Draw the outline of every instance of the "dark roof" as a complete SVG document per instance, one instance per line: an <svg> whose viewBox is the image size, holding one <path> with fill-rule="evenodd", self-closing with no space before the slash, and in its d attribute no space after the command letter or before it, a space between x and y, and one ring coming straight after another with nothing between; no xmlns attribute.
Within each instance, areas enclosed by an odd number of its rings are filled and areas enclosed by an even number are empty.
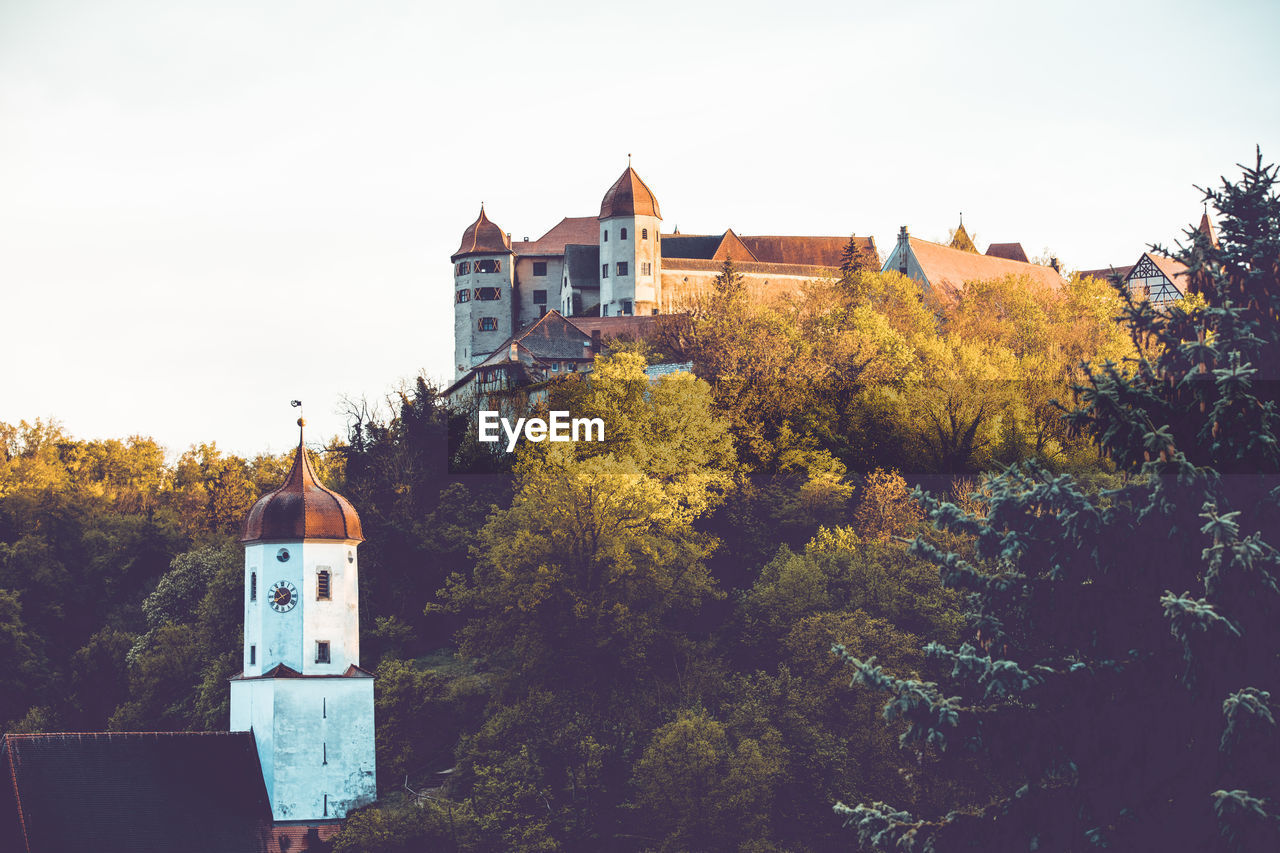
<svg viewBox="0 0 1280 853"><path fill-rule="evenodd" d="M589 348L590 336L574 323L567 320L557 310L552 310L521 331L495 350L495 356L502 356L512 343L518 344L536 359L545 360L583 359L588 360L592 357Z"/></svg>
<svg viewBox="0 0 1280 853"><path fill-rule="evenodd" d="M1019 241L1011 243L991 243L985 254L989 256L998 257L1021 262L1028 263L1029 259Z"/></svg>
<svg viewBox="0 0 1280 853"><path fill-rule="evenodd" d="M1082 278L1089 277L1105 280L1125 280L1135 265L1125 265L1111 267L1079 271L1077 275Z"/></svg>
<svg viewBox="0 0 1280 853"><path fill-rule="evenodd" d="M660 245L662 258L699 259L709 260L713 259L722 241L722 235L697 235L673 234L662 236Z"/></svg>
<svg viewBox="0 0 1280 853"><path fill-rule="evenodd" d="M629 165L626 170L610 188L602 200L599 218L603 219L615 216L624 216L647 215L661 218L658 202L652 192Z"/></svg>
<svg viewBox="0 0 1280 853"><path fill-rule="evenodd" d="M580 288L585 286L598 288L600 271L599 250L598 244L588 245L580 245L570 244L565 246L565 259L566 271L570 284L576 288Z"/></svg>
<svg viewBox="0 0 1280 853"><path fill-rule="evenodd" d="M499 226L489 220L482 205L478 218L464 232L459 248L452 257L452 261L464 256L478 254L503 254L511 251L509 239Z"/></svg>
<svg viewBox="0 0 1280 853"><path fill-rule="evenodd" d="M512 250L519 256L555 256L565 254L566 246L571 244L588 245L597 245L599 237L599 223L597 217L566 217L549 231L535 241L518 241L511 244Z"/></svg>
<svg viewBox="0 0 1280 853"><path fill-rule="evenodd" d="M0 829L17 829L17 836L0 837L2 849L40 853L151 853L231 853L327 850L339 823L274 826L253 735L249 732L208 733L115 733L6 735L0 745L0 779L11 791L1 804L16 811L0 822ZM289 836L288 847L280 846L280 835Z"/></svg>
<svg viewBox="0 0 1280 853"><path fill-rule="evenodd" d="M360 520L354 508L345 498L320 484L311 466L303 444L300 430L300 439L291 468L284 484L274 491L264 496L252 507L243 524L241 542L269 540L299 541L305 539L363 541Z"/></svg>
<svg viewBox="0 0 1280 853"><path fill-rule="evenodd" d="M258 676L245 676L242 671L228 679L232 681L284 678L296 679L339 678L365 677L374 678L373 673L353 663L341 674L316 674L306 675L284 664L280 663Z"/></svg>

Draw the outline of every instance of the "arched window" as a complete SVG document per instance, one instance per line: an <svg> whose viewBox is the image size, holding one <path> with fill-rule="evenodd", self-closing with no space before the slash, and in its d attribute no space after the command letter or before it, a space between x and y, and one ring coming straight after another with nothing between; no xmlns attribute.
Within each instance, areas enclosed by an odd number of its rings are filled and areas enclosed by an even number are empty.
<svg viewBox="0 0 1280 853"><path fill-rule="evenodd" d="M626 227L621 228L620 240L627 240L628 232Z"/></svg>
<svg viewBox="0 0 1280 853"><path fill-rule="evenodd" d="M648 239L647 228L642 228L642 240L646 240Z"/></svg>
<svg viewBox="0 0 1280 853"><path fill-rule="evenodd" d="M326 601L331 600L331 576L329 571L323 569L317 572L316 599Z"/></svg>

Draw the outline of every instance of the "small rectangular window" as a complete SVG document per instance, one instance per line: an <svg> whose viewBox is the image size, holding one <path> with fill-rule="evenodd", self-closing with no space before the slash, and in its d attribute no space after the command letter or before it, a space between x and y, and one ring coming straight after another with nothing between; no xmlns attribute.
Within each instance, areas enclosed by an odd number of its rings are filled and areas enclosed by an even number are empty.
<svg viewBox="0 0 1280 853"><path fill-rule="evenodd" d="M543 261L534 261L532 265L533 269L533 276L547 276L547 262Z"/></svg>
<svg viewBox="0 0 1280 853"><path fill-rule="evenodd" d="M456 292L456 303L465 303L470 301L470 289L462 289Z"/></svg>
<svg viewBox="0 0 1280 853"><path fill-rule="evenodd" d="M532 296L534 305L545 305L547 302L547 290L534 290Z"/></svg>
<svg viewBox="0 0 1280 853"><path fill-rule="evenodd" d="M642 229L642 240L647 240L648 236L647 232L647 228L643 228L645 229Z"/></svg>
<svg viewBox="0 0 1280 853"><path fill-rule="evenodd" d="M250 601L257 601L257 579L256 572L252 572L250 578Z"/></svg>
<svg viewBox="0 0 1280 853"><path fill-rule="evenodd" d="M475 294L477 299L483 301L493 301L500 300L502 295L501 288L495 287L482 287L476 289Z"/></svg>
<svg viewBox="0 0 1280 853"><path fill-rule="evenodd" d="M609 233L607 229L603 232L603 242L608 242L609 240Z"/></svg>
<svg viewBox="0 0 1280 853"><path fill-rule="evenodd" d="M456 273L458 275L467 275L470 271L470 263L465 261L457 264Z"/></svg>
<svg viewBox="0 0 1280 853"><path fill-rule="evenodd" d="M251 645L249 651L249 665L256 665L256 645Z"/></svg>
<svg viewBox="0 0 1280 853"><path fill-rule="evenodd" d="M628 262L617 262L617 276L628 276Z"/></svg>
<svg viewBox="0 0 1280 853"><path fill-rule="evenodd" d="M501 271L501 264L499 261L490 259L475 261L475 272L480 273L497 273Z"/></svg>
<svg viewBox="0 0 1280 853"><path fill-rule="evenodd" d="M607 263L602 265L602 278L609 278L609 266Z"/></svg>
<svg viewBox="0 0 1280 853"><path fill-rule="evenodd" d="M331 600L331 578L330 571L322 569L317 574L317 591L316 596L317 600Z"/></svg>
<svg viewBox="0 0 1280 853"><path fill-rule="evenodd" d="M628 235L628 230L624 226L620 231L620 240L626 240Z"/></svg>
<svg viewBox="0 0 1280 853"><path fill-rule="evenodd" d="M479 331L496 331L498 327L497 318L486 317L478 319L478 327Z"/></svg>
<svg viewBox="0 0 1280 853"><path fill-rule="evenodd" d="M326 641L317 641L315 662L326 664L330 663L330 643Z"/></svg>

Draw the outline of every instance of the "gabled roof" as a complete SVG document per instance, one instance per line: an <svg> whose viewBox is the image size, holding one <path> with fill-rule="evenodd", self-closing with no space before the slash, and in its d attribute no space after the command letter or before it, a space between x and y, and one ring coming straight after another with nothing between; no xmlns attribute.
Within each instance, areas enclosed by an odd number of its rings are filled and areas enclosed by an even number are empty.
<svg viewBox="0 0 1280 853"><path fill-rule="evenodd" d="M535 241L518 241L511 244L512 250L519 256L556 256L565 254L566 245L597 245L599 238L599 222L597 217L565 217L554 227Z"/></svg>
<svg viewBox="0 0 1280 853"><path fill-rule="evenodd" d="M510 242L505 232L488 218L482 205L478 218L465 230L459 247L450 260L455 260L460 257L477 254L503 254L511 251Z"/></svg>
<svg viewBox="0 0 1280 853"><path fill-rule="evenodd" d="M1056 288L1065 284L1060 275L1050 267L989 256L952 248L911 236L908 240L911 253L930 286L936 289L941 296L952 297L961 291L965 282L995 280L1011 275L1028 277L1043 284Z"/></svg>
<svg viewBox="0 0 1280 853"><path fill-rule="evenodd" d="M836 268L840 266L844 250L850 238L837 236L744 236L741 241L750 248L757 260L763 263L811 265ZM873 237L853 237L855 243L879 265L880 261Z"/></svg>
<svg viewBox="0 0 1280 853"><path fill-rule="evenodd" d="M1003 258L1028 264L1029 260L1020 242L1013 242L1011 243L991 243L985 254L989 256Z"/></svg>
<svg viewBox="0 0 1280 853"><path fill-rule="evenodd" d="M721 235L695 235L681 234L663 235L661 246L662 257L681 260L723 260L730 247L738 245L747 250L749 256L735 250L731 252L736 261L839 268L845 247L850 238L835 236L740 236L730 230ZM879 265L880 260L873 237L854 237L855 243Z"/></svg>
<svg viewBox="0 0 1280 853"><path fill-rule="evenodd" d="M1135 265L1111 266L1110 267L1079 271L1078 274L1081 278L1090 277L1106 281L1113 280L1125 280L1133 269Z"/></svg>
<svg viewBox="0 0 1280 853"><path fill-rule="evenodd" d="M646 215L661 218L658 202L652 192L634 170L629 166L610 188L602 200L599 219L604 219L616 216L625 216Z"/></svg>
<svg viewBox="0 0 1280 853"><path fill-rule="evenodd" d="M717 249L711 260L723 261L731 258L740 261L754 261L759 260L733 231L730 229L725 232Z"/></svg>
<svg viewBox="0 0 1280 853"><path fill-rule="evenodd" d="M290 853L325 849L340 825L335 822L275 828L252 732L92 733L6 735L0 745L0 782L11 790L0 803L17 813L0 820L0 828L16 829L17 836L0 837L0 849L33 853L172 853L239 853L281 850L280 835L287 835Z"/></svg>

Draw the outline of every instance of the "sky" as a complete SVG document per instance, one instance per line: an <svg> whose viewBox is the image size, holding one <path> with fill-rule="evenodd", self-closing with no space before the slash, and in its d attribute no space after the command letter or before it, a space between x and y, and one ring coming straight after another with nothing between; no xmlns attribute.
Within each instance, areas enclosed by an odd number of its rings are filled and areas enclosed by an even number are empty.
<svg viewBox="0 0 1280 853"><path fill-rule="evenodd" d="M976 243L1020 241L1032 256L1050 250L1074 270L1133 263L1149 243L1171 244L1201 214L1200 187L1236 176L1259 144L1267 161L1280 160L1280 9L1274 2L912 2L503 2L438 4L395 0L183 3L136 0L0 0L0 422L54 418L79 439L151 435L175 454L201 442L244 455L285 450L297 439L290 399L302 399L312 439L344 434L352 405L378 406L420 373L445 384L452 379L452 253L480 206L515 239L537 238L565 216L593 215L630 155L672 227L688 233L872 235L886 257L900 225L924 239L944 240L961 215Z"/></svg>

